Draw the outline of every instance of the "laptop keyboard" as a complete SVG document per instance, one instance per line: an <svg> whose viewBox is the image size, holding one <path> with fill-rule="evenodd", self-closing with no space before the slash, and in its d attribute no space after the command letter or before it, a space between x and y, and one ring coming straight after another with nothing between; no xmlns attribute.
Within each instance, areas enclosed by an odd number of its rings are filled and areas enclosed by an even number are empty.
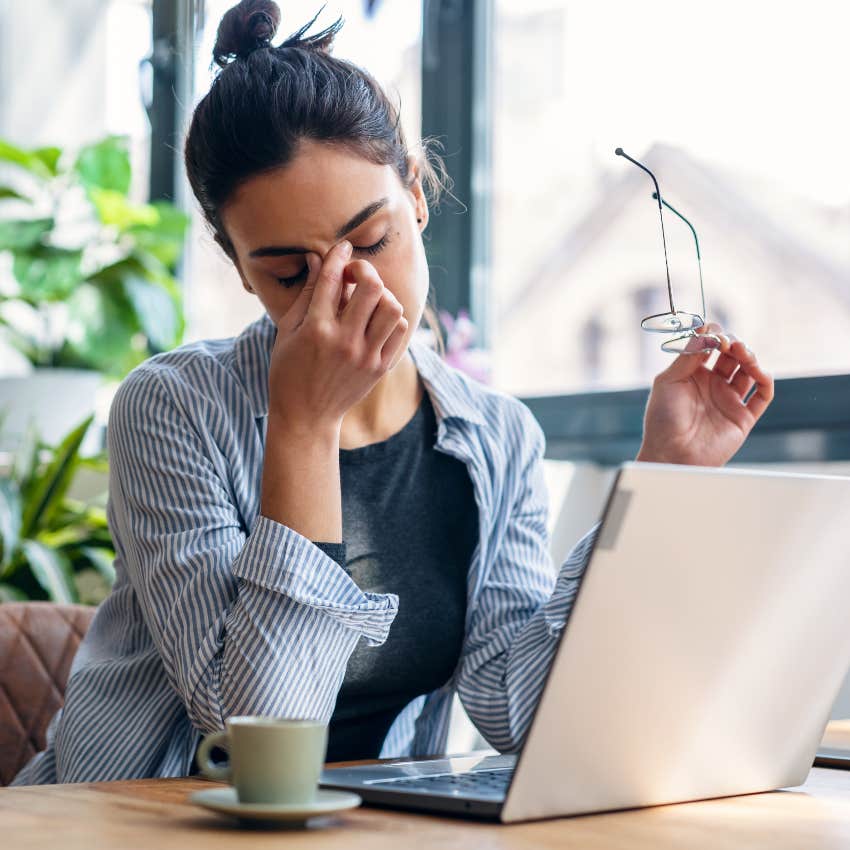
<svg viewBox="0 0 850 850"><path fill-rule="evenodd" d="M502 769L471 771L462 773L430 775L389 779L374 783L384 786L390 786L394 789L417 790L441 794L448 793L470 795L484 794L488 796L497 795L505 796L513 773L513 768L502 768Z"/></svg>

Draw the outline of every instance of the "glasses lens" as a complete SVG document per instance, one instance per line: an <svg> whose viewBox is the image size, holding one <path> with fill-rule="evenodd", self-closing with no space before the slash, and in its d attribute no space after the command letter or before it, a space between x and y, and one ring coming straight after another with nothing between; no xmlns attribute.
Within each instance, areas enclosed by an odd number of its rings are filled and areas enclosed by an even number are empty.
<svg viewBox="0 0 850 850"><path fill-rule="evenodd" d="M641 327L646 331L662 333L667 333L693 330L700 327L704 324L703 318L698 315L685 312L679 311L672 313L658 314L644 318L641 323Z"/></svg>
<svg viewBox="0 0 850 850"><path fill-rule="evenodd" d="M721 339L713 334L700 334L691 333L664 341L661 347L666 353L683 354L702 354L711 352L721 347Z"/></svg>

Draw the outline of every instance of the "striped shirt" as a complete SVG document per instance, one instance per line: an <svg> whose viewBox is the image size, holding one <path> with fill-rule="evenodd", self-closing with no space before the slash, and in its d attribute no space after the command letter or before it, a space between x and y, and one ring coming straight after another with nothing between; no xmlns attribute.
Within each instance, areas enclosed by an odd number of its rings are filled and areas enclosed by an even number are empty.
<svg viewBox="0 0 850 850"><path fill-rule="evenodd" d="M116 551L116 582L110 596L101 604L72 664L63 707L50 721L46 747L15 777L14 785L189 775L200 737L222 727L230 715L255 714L330 719L350 655L361 639L375 647L386 640L399 606L396 594L363 592L339 564L305 536L260 514L260 492L268 401L269 359L277 328L266 315L233 339L195 342L151 359L126 377L113 402L107 431L110 466L108 517ZM434 449L461 460L468 469L479 513L479 536L468 572L467 605L461 656L448 682L404 707L384 740L381 756L437 754L444 750L455 692L484 739L501 752L521 747L599 526L590 529L557 571L549 554L543 432L526 405L449 367L436 353L415 339L408 348L435 410L438 426Z"/></svg>

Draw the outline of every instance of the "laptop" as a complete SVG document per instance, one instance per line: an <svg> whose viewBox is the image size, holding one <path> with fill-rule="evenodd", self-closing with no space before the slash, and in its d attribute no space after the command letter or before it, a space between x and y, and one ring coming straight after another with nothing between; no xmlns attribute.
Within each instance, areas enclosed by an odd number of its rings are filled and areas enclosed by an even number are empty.
<svg viewBox="0 0 850 850"><path fill-rule="evenodd" d="M626 462L619 468L603 515L602 526L521 752L510 754L481 753L455 757L325 769L322 786L356 791L367 803L513 822L674 803L793 787L805 781L850 662L850 624L844 603L850 596L850 477Z"/></svg>

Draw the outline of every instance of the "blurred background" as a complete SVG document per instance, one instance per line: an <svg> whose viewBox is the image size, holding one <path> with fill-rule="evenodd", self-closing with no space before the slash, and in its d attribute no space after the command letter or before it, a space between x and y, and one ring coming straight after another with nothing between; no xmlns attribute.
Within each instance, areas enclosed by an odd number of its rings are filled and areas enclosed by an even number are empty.
<svg viewBox="0 0 850 850"><path fill-rule="evenodd" d="M850 70L850 5L842 2L773 3L561 0L338 0L326 3L316 27L346 18L334 52L371 70L398 101L408 140L439 139L455 189L432 218L426 236L433 291L454 364L527 402L546 430L553 556L559 560L598 515L615 465L637 453L648 384L671 360L660 349L661 337L641 331L640 318L667 308L659 217L647 176L613 153L618 145L653 168L666 199L691 219L700 237L708 317L746 341L777 380L776 400L734 463L845 473L850 469L850 113L845 106ZM99 599L110 583L108 537L102 524L103 426L115 383L144 357L192 339L235 335L260 312L204 226L185 180L180 147L194 105L209 88L211 50L217 26L231 0L0 0L0 403L6 410L1 439L12 469L4 492L19 494L29 525L5 540L0 582L8 598ZM666 216L671 277L678 307L699 312L699 280L693 236L681 222ZM286 0L278 40L320 10L320 2ZM25 501L47 489L59 500L43 515ZM72 521L81 529L71 550L56 542ZM850 686L846 686L835 715L850 715ZM91 414L92 426L71 430Z"/></svg>

